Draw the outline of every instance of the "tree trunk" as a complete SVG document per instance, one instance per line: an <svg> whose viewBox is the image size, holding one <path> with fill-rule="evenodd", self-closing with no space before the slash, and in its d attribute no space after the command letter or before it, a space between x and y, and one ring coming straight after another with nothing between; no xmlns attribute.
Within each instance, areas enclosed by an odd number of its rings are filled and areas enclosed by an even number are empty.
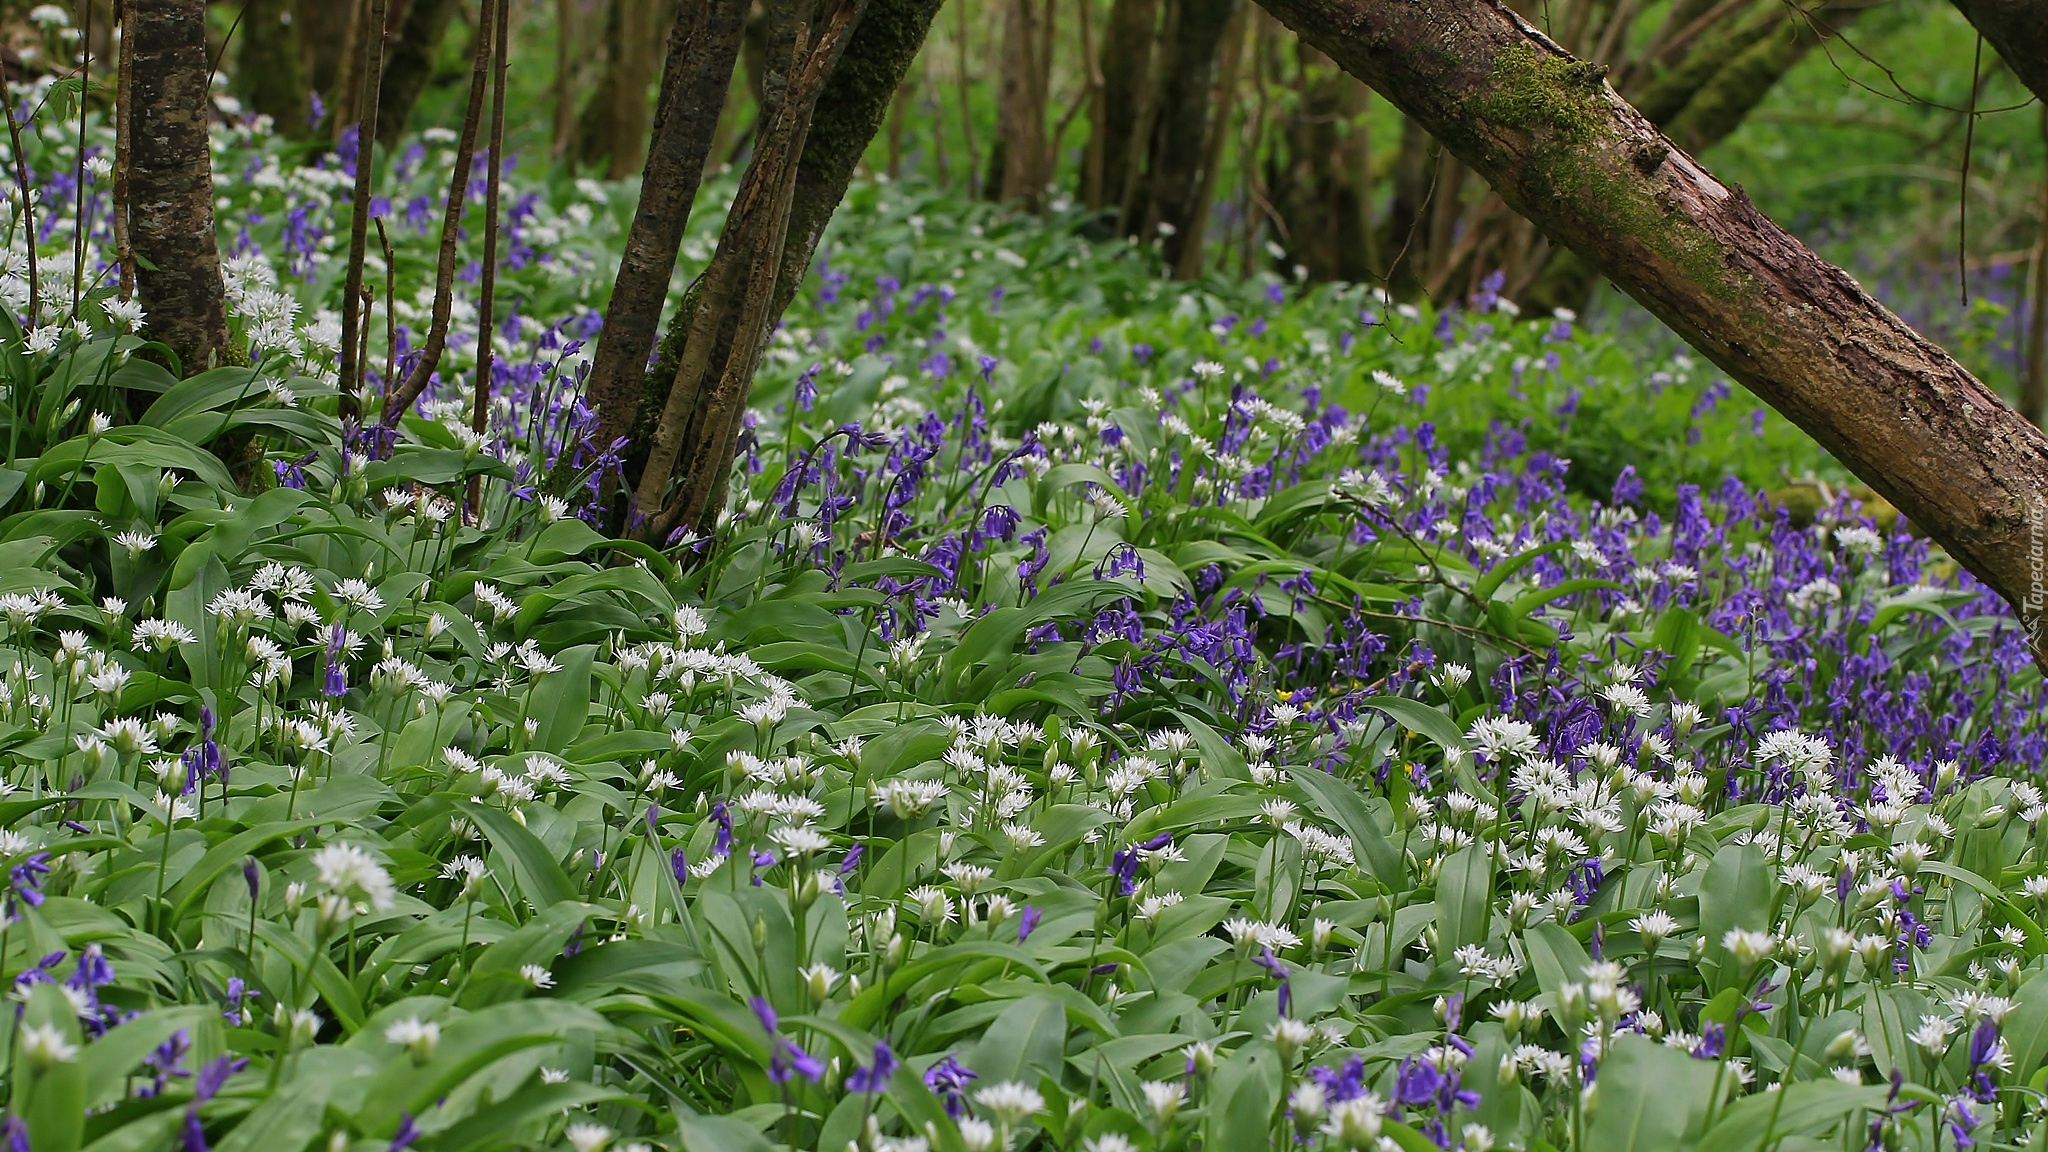
<svg viewBox="0 0 2048 1152"><path fill-rule="evenodd" d="M1158 32L1159 0L1114 0L1105 32L1099 67L1103 78L1099 177L1086 190L1088 207L1097 213L1120 205L1134 159L1133 138L1139 128Z"/></svg>
<svg viewBox="0 0 2048 1152"><path fill-rule="evenodd" d="M1488 0L1435 0L1425 5L1362 0L1265 0L1271 11L1430 131L1446 148L1491 182L1507 204L1584 257L1720 367L1806 431L2019 610L2040 653L2039 553L2029 554L2048 514L2048 439L1947 355L1681 151L1604 83L1598 69L1573 59L1503 6Z"/></svg>
<svg viewBox="0 0 2048 1152"><path fill-rule="evenodd" d="M1366 116L1370 91L1310 46L1297 43L1299 105L1284 119L1280 133L1285 147L1285 164L1275 164L1273 202L1287 235L1287 264L1304 267L1310 281L1364 281L1374 276L1370 255L1371 172Z"/></svg>
<svg viewBox="0 0 2048 1152"><path fill-rule="evenodd" d="M389 44L379 93L378 142L389 147L405 134L413 109L433 75L440 47L460 0L412 0L394 40Z"/></svg>
<svg viewBox="0 0 2048 1152"><path fill-rule="evenodd" d="M1050 2L1040 5L1040 0L1004 0L1003 62L999 104L999 130L1002 160L995 200L1019 205L1023 210L1036 214L1043 211L1045 189L1050 177L1046 126L1052 29Z"/></svg>
<svg viewBox="0 0 2048 1152"><path fill-rule="evenodd" d="M1225 33L1230 27L1240 0L1178 0L1180 9L1166 55L1150 164L1147 174L1148 202L1142 232L1147 237L1164 231L1163 256L1170 268L1178 261L1196 202L1206 149L1212 100Z"/></svg>
<svg viewBox="0 0 2048 1152"><path fill-rule="evenodd" d="M304 55L291 0L250 0L241 20L233 88L248 110L271 117L278 133L295 139L307 133L310 107L304 68Z"/></svg>
<svg viewBox="0 0 2048 1152"><path fill-rule="evenodd" d="M749 0L682 0L670 37L650 149L644 168L640 197L622 256L586 392L599 414L596 442L601 451L630 430L681 241L732 80Z"/></svg>
<svg viewBox="0 0 2048 1152"><path fill-rule="evenodd" d="M643 537L665 539L673 529L691 529L709 535L724 505L740 416L750 384L780 309L774 306L780 261L787 239L798 168L819 99L857 28L867 0L841 0L814 29L807 18L808 0L796 0L790 65L782 92L735 197L713 259L700 279L681 360L649 440L648 459L634 495L633 511L645 519L634 528Z"/></svg>
<svg viewBox="0 0 2048 1152"><path fill-rule="evenodd" d="M775 286L766 319L771 327L793 300L810 266L825 227L839 204L861 156L880 127L897 86L914 61L940 5L940 0L871 0L816 105L798 164ZM660 410L685 357L691 326L705 287L701 281L686 293L663 338L656 366L644 377L633 439L627 450L625 469L629 485L640 485ZM734 330L722 326L708 355L713 364L728 358ZM732 443L706 443L730 461Z"/></svg>
<svg viewBox="0 0 2048 1152"><path fill-rule="evenodd" d="M1178 242L1171 266L1174 279L1197 279L1205 268L1207 227L1230 125L1237 106L1237 75L1243 52L1245 7L1238 6L1225 30L1220 63L1214 87L1208 101L1208 123L1193 197L1183 212L1183 222L1169 243Z"/></svg>
<svg viewBox="0 0 2048 1152"><path fill-rule="evenodd" d="M606 24L607 67L583 113L579 126L579 160L590 167L602 164L608 179L624 179L641 166L649 132L650 110L648 96L655 77L663 20L669 0L613 0Z"/></svg>
<svg viewBox="0 0 2048 1152"><path fill-rule="evenodd" d="M1861 8L1819 5L1799 16L1768 7L1747 21L1727 23L1707 32L1679 65L1646 90L1640 111L1690 154L1701 155L1733 133L1785 74L1823 40L1855 18ZM1569 250L1554 250L1523 301L1540 313L1559 308L1583 310L1601 282L1597 271Z"/></svg>
<svg viewBox="0 0 2048 1152"><path fill-rule="evenodd" d="M132 77L134 112L131 128L131 237L138 264L138 283L148 336L169 346L187 375L213 366L227 346L223 283L215 233L208 131L210 61L207 50L204 0L134 0L132 36L135 53Z"/></svg>
<svg viewBox="0 0 2048 1152"><path fill-rule="evenodd" d="M1951 0L1991 45L2027 88L2043 101L2048 103L2048 0Z"/></svg>
<svg viewBox="0 0 2048 1152"><path fill-rule="evenodd" d="M342 77L345 53L347 49L353 6L345 0L295 0L295 23L300 43L305 53L304 76L308 91L322 102L326 117L346 119L348 104L335 104L334 96ZM332 119L323 122L331 126Z"/></svg>

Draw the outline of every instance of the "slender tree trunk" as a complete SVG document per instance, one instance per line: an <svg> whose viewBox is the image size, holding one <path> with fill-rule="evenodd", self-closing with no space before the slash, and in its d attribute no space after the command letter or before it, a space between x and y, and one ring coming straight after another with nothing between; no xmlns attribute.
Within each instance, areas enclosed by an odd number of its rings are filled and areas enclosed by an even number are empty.
<svg viewBox="0 0 2048 1152"><path fill-rule="evenodd" d="M300 43L305 53L304 77L308 91L322 101L326 118L322 123L330 127L334 119L346 119L349 105L335 103L335 92L342 81L343 65L349 41L353 6L343 0L294 0L296 26ZM309 135L314 127L309 123L307 127Z"/></svg>
<svg viewBox="0 0 2048 1152"><path fill-rule="evenodd" d="M891 97L916 57L940 5L940 0L871 0L815 106L797 168L773 293L764 319L771 327L793 300L812 263L820 237L845 192L861 156L882 124ZM692 343L692 325L707 288L703 277L684 297L666 332L655 367L645 377L634 434L624 465L629 485L643 485L650 446L663 406ZM728 360L735 330L721 325L706 356L712 364ZM704 440L729 463L733 444Z"/></svg>
<svg viewBox="0 0 2048 1152"><path fill-rule="evenodd" d="M210 60L207 49L204 0L133 0L131 35L135 53L132 75L134 113L131 128L131 231L147 334L170 348L187 375L213 366L227 347L223 283L215 234L208 129Z"/></svg>
<svg viewBox="0 0 2048 1152"><path fill-rule="evenodd" d="M1048 93L1046 89L1052 29L1037 0L1004 0L1003 62L999 108L999 129L1003 157L995 200L1016 204L1033 214L1043 212L1045 187L1049 181L1046 127Z"/></svg>
<svg viewBox="0 0 2048 1152"><path fill-rule="evenodd" d="M1174 279L1198 279L1204 269L1207 225L1237 99L1237 74L1243 50L1246 7L1239 6L1226 29L1215 88L1207 102L1209 111L1207 131L1194 196L1185 211L1183 230L1170 240L1177 240L1179 250L1171 266Z"/></svg>
<svg viewBox="0 0 2048 1152"><path fill-rule="evenodd" d="M1370 150L1365 116L1370 91L1310 46L1297 43L1299 105L1286 117L1283 133L1287 161L1274 188L1275 205L1288 233L1287 261L1305 268L1309 281L1366 280L1374 276L1370 239Z"/></svg>
<svg viewBox="0 0 2048 1152"><path fill-rule="evenodd" d="M428 332L419 355L403 383L386 393L381 422L388 428L396 425L432 382L446 343L451 314L461 218L469 197L468 192L487 85L491 77L496 5L509 0L480 0L478 23L472 49L471 82L447 193L438 250L435 291Z"/></svg>
<svg viewBox="0 0 2048 1152"><path fill-rule="evenodd" d="M363 322L363 279L369 221L373 203L373 179L385 39L384 30L387 0L363 0L359 20L363 54L361 82L357 85L358 103L349 120L358 127L354 191L351 206L350 246L343 301L342 342L339 365L341 397L338 411L345 422L358 419L365 368L357 338L368 331Z"/></svg>
<svg viewBox="0 0 2048 1152"><path fill-rule="evenodd" d="M679 248L733 76L749 0L682 0L671 32L650 149L642 177L641 193L609 302L586 393L600 417L595 441L602 450L631 429Z"/></svg>
<svg viewBox="0 0 2048 1152"><path fill-rule="evenodd" d="M669 0L613 0L606 27L608 66L583 113L579 127L579 159L588 166L603 164L608 179L625 179L641 166L649 129L649 91L655 79L663 22Z"/></svg>
<svg viewBox="0 0 2048 1152"><path fill-rule="evenodd" d="M1133 155L1132 139L1139 126L1158 33L1159 0L1114 0L1105 32L1099 68L1102 79L1100 174L1086 202L1090 209L1098 212L1119 206Z"/></svg>
<svg viewBox="0 0 2048 1152"><path fill-rule="evenodd" d="M413 110L432 77L445 34L459 5L459 0L412 0L387 50L379 99L378 139L380 144L391 145L406 133Z"/></svg>
<svg viewBox="0 0 2048 1152"><path fill-rule="evenodd" d="M1159 101L1159 113L1146 180L1150 196L1143 231L1147 236L1164 231L1162 253L1170 268L1178 262L1194 212L1208 137L1212 100L1226 31L1230 28L1240 0L1179 0L1180 11L1167 54Z"/></svg>
<svg viewBox="0 0 2048 1152"><path fill-rule="evenodd" d="M136 288L134 255L131 233L131 195L132 145L134 113L134 0L118 0L117 11L122 33L117 78L116 115L116 149L113 177L111 223L118 265L118 293L123 302L133 299ZM40 323L40 316L31 315L31 323ZM0 104L11 107L11 101L0 100Z"/></svg>
<svg viewBox="0 0 2048 1152"><path fill-rule="evenodd" d="M237 32L236 63L233 88L249 110L272 117L278 133L291 137L302 137L307 131L309 115L308 89L304 69L304 53L291 0L249 0Z"/></svg>
<svg viewBox="0 0 2048 1152"><path fill-rule="evenodd" d="M1374 0L1266 0L1269 10L1412 117L1493 186L1508 204L1590 261L1714 362L1807 432L2020 611L2040 654L2043 601L2036 543L2048 515L2048 439L1947 355L1686 155L1604 83L1598 69L1573 59L1503 6L1484 0L1434 0L1424 5Z"/></svg>

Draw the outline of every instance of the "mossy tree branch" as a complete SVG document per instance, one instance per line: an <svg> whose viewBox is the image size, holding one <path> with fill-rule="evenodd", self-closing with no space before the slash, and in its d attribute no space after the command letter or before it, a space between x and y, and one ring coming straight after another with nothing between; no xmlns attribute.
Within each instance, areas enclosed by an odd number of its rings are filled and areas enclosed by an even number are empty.
<svg viewBox="0 0 2048 1152"><path fill-rule="evenodd" d="M2041 652L2040 534L2048 503L2048 438L1926 339L1687 155L1607 85L1600 68L1575 59L1496 0L1433 0L1426 4L1354 0L1263 0L1271 12L1414 119L1552 239L1578 253L1741 383L1820 442L2021 613Z"/></svg>

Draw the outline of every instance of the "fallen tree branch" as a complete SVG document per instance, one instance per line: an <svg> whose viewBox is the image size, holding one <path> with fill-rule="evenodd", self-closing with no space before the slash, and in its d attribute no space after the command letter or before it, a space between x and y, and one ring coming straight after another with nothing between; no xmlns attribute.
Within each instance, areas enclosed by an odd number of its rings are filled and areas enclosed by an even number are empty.
<svg viewBox="0 0 2048 1152"><path fill-rule="evenodd" d="M1604 81L1604 69L1575 59L1496 0L1263 0L1269 11L1401 109L1492 185L1507 204L1588 261L1772 407L1799 425L2021 613L2039 655L2048 588L2048 439L1945 353L1872 298L1848 273L1828 263L1675 146Z"/></svg>

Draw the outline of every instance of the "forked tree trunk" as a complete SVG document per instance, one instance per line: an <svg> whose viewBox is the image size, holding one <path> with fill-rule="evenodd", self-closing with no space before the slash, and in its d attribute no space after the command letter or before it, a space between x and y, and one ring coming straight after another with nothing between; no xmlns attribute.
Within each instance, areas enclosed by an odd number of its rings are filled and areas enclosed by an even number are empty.
<svg viewBox="0 0 2048 1152"><path fill-rule="evenodd" d="M1120 206L1131 168L1143 155L1133 151L1133 138L1138 131L1147 94L1157 34L1159 0L1114 0L1104 35L1099 67L1103 77L1099 171L1086 188L1086 203L1091 211L1102 211Z"/></svg>
<svg viewBox="0 0 2048 1152"><path fill-rule="evenodd" d="M1051 176L1047 137L1047 118L1053 7L1051 0L1004 0L1003 60L999 101L999 131L1002 161L995 199L1035 214L1043 211L1045 188Z"/></svg>
<svg viewBox="0 0 2048 1152"><path fill-rule="evenodd" d="M815 106L795 175L773 293L764 317L770 330L793 299L809 269L823 231L844 194L861 157L881 125L894 92L919 52L941 0L871 0ZM691 329L706 289L702 279L685 295L665 334L656 366L645 376L633 438L625 462L628 484L643 485L657 422L691 344ZM699 455L721 479L734 453L734 440L720 436L690 441L678 448L678 459L695 460ZM705 356L713 364L729 360L737 330L736 317L728 313ZM709 529L723 503L723 483L713 487L705 510L685 526Z"/></svg>
<svg viewBox="0 0 2048 1152"><path fill-rule="evenodd" d="M1574 59L1496 0L1431 0L1427 4L1358 0L1264 0L1269 10L1408 114L1492 185L1506 203L1585 258L1713 361L1806 431L2019 610L2041 654L2040 542L2048 507L2048 439L1937 347L1870 297L1847 273L1827 263L1684 153L1606 85L1599 69Z"/></svg>
<svg viewBox="0 0 2048 1152"><path fill-rule="evenodd" d="M379 96L378 143L390 147L406 132L413 109L431 78L443 39L460 0L411 0L397 33L388 46Z"/></svg>
<svg viewBox="0 0 2048 1152"><path fill-rule="evenodd" d="M1143 217L1142 234L1147 237L1164 232L1163 255L1170 268L1178 261L1197 202L1212 116L1224 113L1211 107L1226 33L1232 26L1240 0L1179 0L1179 11L1165 57L1149 168L1146 177L1149 203Z"/></svg>
<svg viewBox="0 0 2048 1152"><path fill-rule="evenodd" d="M602 164L608 179L623 179L641 167L649 133L649 94L659 63L663 19L669 0L614 0L606 25L607 67L583 113L579 129L579 160L592 167Z"/></svg>
<svg viewBox="0 0 2048 1152"><path fill-rule="evenodd" d="M249 0L239 32L233 88L249 110L272 117L278 133L295 138L305 135L308 125L309 102L301 40L291 0Z"/></svg>
<svg viewBox="0 0 2048 1152"><path fill-rule="evenodd" d="M1285 228L1287 261L1305 268L1309 281L1366 281L1376 274L1371 262L1371 160L1366 118L1370 90L1310 46L1296 44L1298 105L1283 118L1284 161L1274 163L1273 204Z"/></svg>
<svg viewBox="0 0 2048 1152"><path fill-rule="evenodd" d="M680 526L709 534L723 505L741 410L779 307L774 307L777 275L787 236L798 168L816 106L862 15L866 0L840 0L814 28L810 23L807 0L796 0L789 77L735 196L714 257L699 280L680 363L650 438L647 462L635 492L636 530L645 537L662 538Z"/></svg>
<svg viewBox="0 0 2048 1152"><path fill-rule="evenodd" d="M595 441L602 449L631 430L648 359L653 351L677 255L732 80L749 4L747 0L683 0L671 32L650 148L643 173L640 198L624 248L586 392L600 417Z"/></svg>
<svg viewBox="0 0 2048 1152"><path fill-rule="evenodd" d="M210 61L207 49L204 0L133 0L133 118L131 123L130 228L147 335L171 348L187 375L213 366L227 345L223 283L215 233L208 131Z"/></svg>

